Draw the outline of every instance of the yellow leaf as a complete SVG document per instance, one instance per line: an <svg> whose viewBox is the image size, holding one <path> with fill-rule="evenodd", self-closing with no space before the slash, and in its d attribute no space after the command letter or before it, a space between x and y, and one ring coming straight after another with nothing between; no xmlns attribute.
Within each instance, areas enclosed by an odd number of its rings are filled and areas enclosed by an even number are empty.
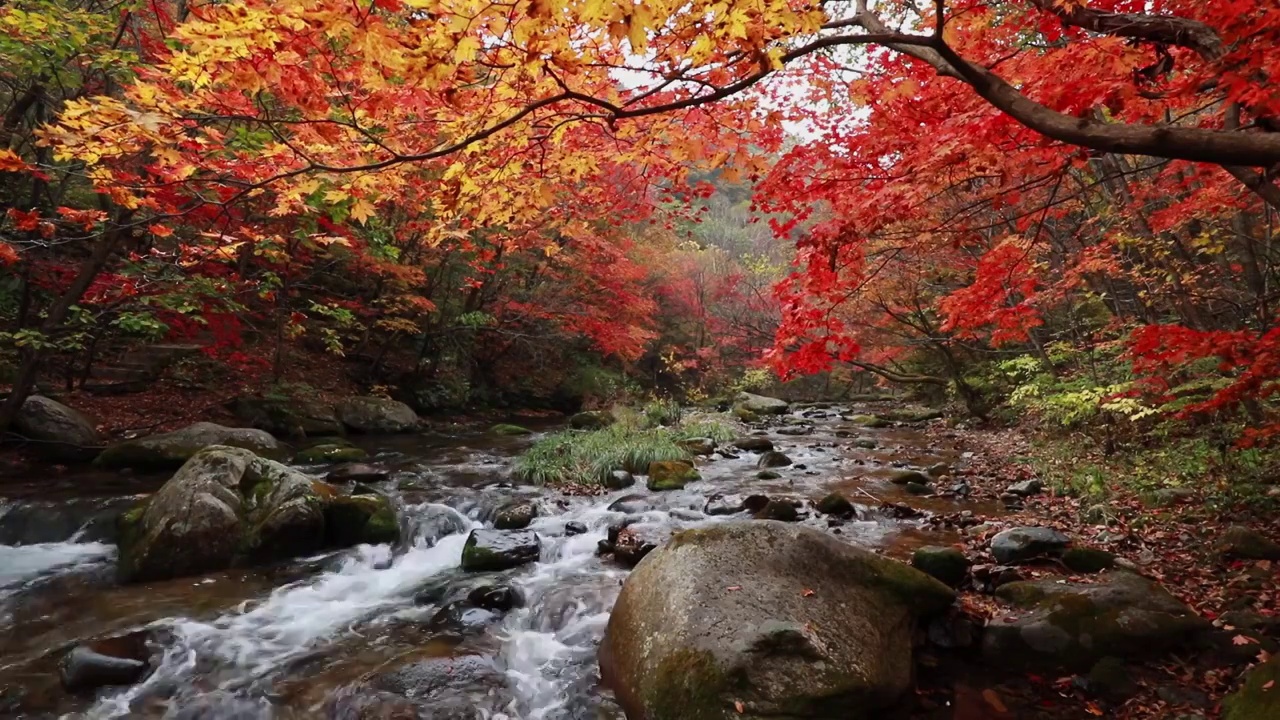
<svg viewBox="0 0 1280 720"><path fill-rule="evenodd" d="M339 203L344 201L350 196L346 191L340 190L331 190L326 192L324 198L326 202L333 203Z"/></svg>
<svg viewBox="0 0 1280 720"><path fill-rule="evenodd" d="M369 217L373 216L375 209L373 204L362 198L357 200L352 206L350 212L350 216L362 224L365 224Z"/></svg>

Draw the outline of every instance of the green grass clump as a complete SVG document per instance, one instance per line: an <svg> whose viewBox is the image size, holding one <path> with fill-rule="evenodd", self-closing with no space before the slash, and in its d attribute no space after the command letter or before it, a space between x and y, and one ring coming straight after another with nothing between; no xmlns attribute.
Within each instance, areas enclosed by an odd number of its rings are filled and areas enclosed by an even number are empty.
<svg viewBox="0 0 1280 720"><path fill-rule="evenodd" d="M539 484L601 484L615 469L644 474L652 462L690 459L690 454L676 443L684 436L666 429L632 430L619 426L586 432L566 431L550 435L540 440L517 461L513 474L518 480Z"/></svg>
<svg viewBox="0 0 1280 720"><path fill-rule="evenodd" d="M647 404L642 411L650 427L666 426L673 427L679 425L683 414L683 410L679 403L673 400L667 399L663 400L655 400Z"/></svg>
<svg viewBox="0 0 1280 720"><path fill-rule="evenodd" d="M703 421L689 422L682 425L675 431L681 439L694 438L709 438L717 442L726 442L735 438L740 434L731 426L725 423L713 420L701 420Z"/></svg>

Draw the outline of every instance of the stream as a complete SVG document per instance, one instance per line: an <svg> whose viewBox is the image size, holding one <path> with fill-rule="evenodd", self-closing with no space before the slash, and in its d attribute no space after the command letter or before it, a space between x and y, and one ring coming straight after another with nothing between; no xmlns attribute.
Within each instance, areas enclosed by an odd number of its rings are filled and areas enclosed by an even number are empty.
<svg viewBox="0 0 1280 720"><path fill-rule="evenodd" d="M574 497L509 481L511 462L547 428L527 437L496 437L477 427L361 440L376 464L393 472L378 488L396 499L408 532L399 547L366 546L277 565L124 587L113 582L114 547L109 541L112 516L166 479L77 474L0 484L0 718L170 718L190 720L281 718L408 718L540 720L622 719L622 713L598 684L596 649L628 569L597 553L597 544L625 517L659 528L682 528L746 516L709 516L703 512L713 495L758 493L803 499L802 522L900 558L922 544L946 544L952 538L882 514L877 501L904 502L923 509L992 511L968 502L910 496L885 478L895 467L925 468L936 463L963 464L963 449L942 426L856 429L852 436L877 443L871 450L855 446L841 412L876 412L869 406L799 408L756 431L795 461L773 480L757 479L757 453L737 451L697 461L703 479L679 491L652 493L638 485L597 497ZM80 697L59 686L57 663L75 643L145 629L155 669L141 684ZM497 508L515 499L533 501L539 512L531 527L543 540L539 561L502 573L462 573L458 563L468 529L490 524ZM478 609L450 613L451 603L479 585L513 586L525 602L504 615ZM811 504L830 491L841 491L859 507L855 518L839 524L814 511ZM566 533L570 522L584 524L586 533ZM626 508L609 507L627 495Z"/></svg>

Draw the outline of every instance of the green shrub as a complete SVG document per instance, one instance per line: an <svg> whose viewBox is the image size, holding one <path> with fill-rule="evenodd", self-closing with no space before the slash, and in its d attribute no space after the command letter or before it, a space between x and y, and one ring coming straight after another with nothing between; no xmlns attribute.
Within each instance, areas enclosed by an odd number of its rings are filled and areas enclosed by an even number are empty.
<svg viewBox="0 0 1280 720"><path fill-rule="evenodd" d="M652 461L689 460L690 454L676 443L684 436L667 429L634 430L619 424L604 429L586 432L564 431L550 435L538 441L516 463L514 474L518 480L539 484L601 484L615 469L644 474Z"/></svg>

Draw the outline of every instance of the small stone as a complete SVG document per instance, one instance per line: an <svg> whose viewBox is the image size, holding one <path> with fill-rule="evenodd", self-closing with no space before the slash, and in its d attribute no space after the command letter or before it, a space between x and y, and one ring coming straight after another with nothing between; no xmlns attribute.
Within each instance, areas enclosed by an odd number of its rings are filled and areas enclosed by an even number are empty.
<svg viewBox="0 0 1280 720"><path fill-rule="evenodd" d="M938 463L927 468L926 473L930 476L936 478L952 474L952 471L950 465L946 463Z"/></svg>
<svg viewBox="0 0 1280 720"><path fill-rule="evenodd" d="M1062 557L1063 564L1069 569L1075 572L1088 574L1100 572L1115 567L1115 558L1114 554L1100 549L1079 547L1066 550Z"/></svg>
<svg viewBox="0 0 1280 720"><path fill-rule="evenodd" d="M590 530L584 523L577 521L570 521L565 524L565 534L569 536L573 536L585 534Z"/></svg>
<svg viewBox="0 0 1280 720"><path fill-rule="evenodd" d="M524 594L517 588L509 585L485 585L476 588L469 593L467 599L472 606L498 612L506 612L514 608L523 606L525 602Z"/></svg>
<svg viewBox="0 0 1280 720"><path fill-rule="evenodd" d="M813 426L806 425L802 426L788 426L780 428L776 431L779 435L790 436L800 436L809 434L814 430Z"/></svg>
<svg viewBox="0 0 1280 720"><path fill-rule="evenodd" d="M932 489L927 485L911 482L904 485L904 490L910 494L917 495L926 495L930 493Z"/></svg>
<svg viewBox="0 0 1280 720"><path fill-rule="evenodd" d="M1158 507L1165 507L1192 500L1196 497L1196 493L1192 488L1182 487L1171 487L1169 488L1162 488L1151 493L1151 504Z"/></svg>
<svg viewBox="0 0 1280 720"><path fill-rule="evenodd" d="M536 561L540 553L540 540L534 532L525 530L507 531L476 529L471 531L462 551L461 565L463 570L472 572L505 570Z"/></svg>
<svg viewBox="0 0 1280 720"><path fill-rule="evenodd" d="M150 670L149 653L146 644L146 633L142 632L93 642L73 648L62 660L59 665L60 680L64 688L70 692L86 692L109 686L132 685L142 680Z"/></svg>
<svg viewBox="0 0 1280 720"><path fill-rule="evenodd" d="M914 483L928 486L933 480L926 474L917 470L895 470L889 475L889 479L893 484L906 485L910 483Z"/></svg>
<svg viewBox="0 0 1280 720"><path fill-rule="evenodd" d="M682 439L678 444L681 448L694 455L709 456L716 450L716 444L713 439L705 437Z"/></svg>
<svg viewBox="0 0 1280 720"><path fill-rule="evenodd" d="M769 497L759 494L754 494L746 497L743 502L743 508L750 513L757 513L767 506L771 501Z"/></svg>
<svg viewBox="0 0 1280 720"><path fill-rule="evenodd" d="M345 463L335 467L326 475L326 481L332 483L345 483L350 482L363 483L380 482L389 479L390 471L367 464L361 463Z"/></svg>
<svg viewBox="0 0 1280 720"><path fill-rule="evenodd" d="M879 446L875 440L867 438L860 438L853 441L852 446L863 449L875 449Z"/></svg>
<svg viewBox="0 0 1280 720"><path fill-rule="evenodd" d="M610 504L607 508L608 511L623 513L629 515L646 512L655 508L652 500L649 496L640 494L629 494L621 497Z"/></svg>
<svg viewBox="0 0 1280 720"><path fill-rule="evenodd" d="M968 497L972 492L971 486L966 481L960 481L951 485L950 490L956 496L963 498Z"/></svg>
<svg viewBox="0 0 1280 720"><path fill-rule="evenodd" d="M774 450L774 445L768 438L758 437L744 437L733 440L732 445L739 450L755 452L768 452Z"/></svg>
<svg viewBox="0 0 1280 720"><path fill-rule="evenodd" d="M1031 479L1015 483L1006 488L1006 492L1018 497L1028 497L1040 494L1043 490L1043 483L1037 479Z"/></svg>
<svg viewBox="0 0 1280 720"><path fill-rule="evenodd" d="M762 480L774 480L779 479L782 477L780 473L772 470L763 470L757 473L756 478Z"/></svg>

